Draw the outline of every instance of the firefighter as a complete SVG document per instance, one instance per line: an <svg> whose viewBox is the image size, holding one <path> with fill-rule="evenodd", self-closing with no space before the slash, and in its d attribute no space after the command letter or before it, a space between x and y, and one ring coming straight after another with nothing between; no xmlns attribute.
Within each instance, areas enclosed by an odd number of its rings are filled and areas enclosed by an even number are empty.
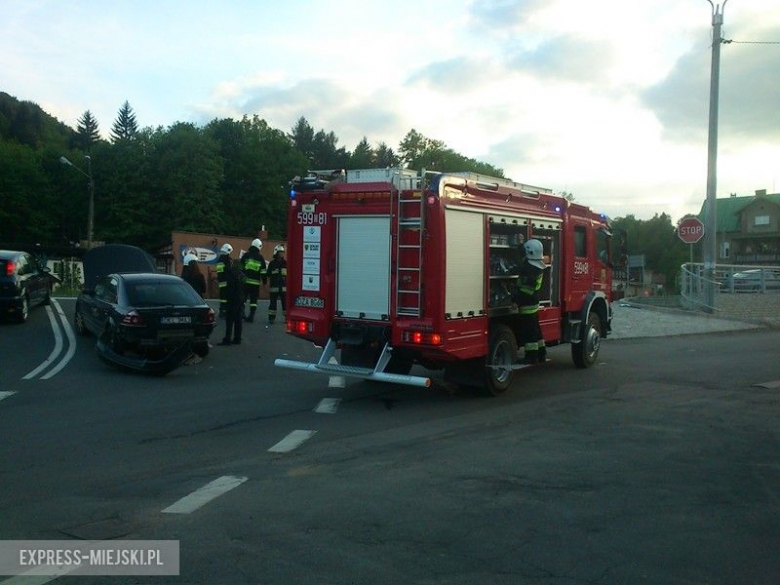
<svg viewBox="0 0 780 585"><path fill-rule="evenodd" d="M192 286L193 289L202 297L204 297L206 289L206 284L204 276L200 270L196 256L192 253L188 253L183 260L184 265L182 271L181 277Z"/></svg>
<svg viewBox="0 0 780 585"><path fill-rule="evenodd" d="M242 327L243 317L242 312L244 304L244 276L239 263L228 262L223 272L225 285L224 289L226 325L225 336L218 345L225 346L233 344L241 344L242 339Z"/></svg>
<svg viewBox="0 0 780 585"><path fill-rule="evenodd" d="M546 348L539 322L539 292L541 288L544 274L544 270L549 267L544 264L542 243L535 239L530 239L523 244L525 256L519 267L519 276L513 296L513 300L518 307L520 323L519 331L525 354L524 363L529 364L543 363L546 359Z"/></svg>
<svg viewBox="0 0 780 585"><path fill-rule="evenodd" d="M287 264L284 257L285 253L285 247L281 244L274 247L274 253L273 260L268 264L267 271L269 283L269 289L270 301L268 313L268 324L272 325L275 320L277 312L277 299L281 300L283 318L286 310L286 300L285 302L286 290Z"/></svg>
<svg viewBox="0 0 780 585"><path fill-rule="evenodd" d="M226 289L227 285L227 270L231 267L232 263L230 255L233 250L231 244L225 243L221 248L216 269L219 292L219 318L225 318L227 303Z"/></svg>
<svg viewBox="0 0 780 585"><path fill-rule="evenodd" d="M257 307L257 303L261 282L265 285L267 281L266 264L265 260L260 253L263 245L261 239L257 238L252 241L247 253L244 254L241 259L241 267L245 277L245 293L249 300L249 315L244 319L248 322L253 322Z"/></svg>

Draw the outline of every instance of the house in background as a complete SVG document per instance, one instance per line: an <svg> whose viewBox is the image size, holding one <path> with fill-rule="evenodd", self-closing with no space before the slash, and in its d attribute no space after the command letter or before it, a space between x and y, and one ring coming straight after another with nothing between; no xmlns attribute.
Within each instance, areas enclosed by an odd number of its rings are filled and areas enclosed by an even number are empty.
<svg viewBox="0 0 780 585"><path fill-rule="evenodd" d="M720 198L716 200L717 225L716 234L718 264L769 265L780 265L780 194L767 194L765 189L756 191L754 196L732 196L728 198ZM705 202L698 217L705 222Z"/></svg>

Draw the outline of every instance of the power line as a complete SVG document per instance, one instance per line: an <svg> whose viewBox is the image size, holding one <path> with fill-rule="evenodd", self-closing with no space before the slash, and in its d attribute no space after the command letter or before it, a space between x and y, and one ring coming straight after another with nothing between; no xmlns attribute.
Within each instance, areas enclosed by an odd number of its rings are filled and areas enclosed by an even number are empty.
<svg viewBox="0 0 780 585"><path fill-rule="evenodd" d="M721 39L723 44L750 44L773 45L780 45L780 41L739 41L728 39Z"/></svg>

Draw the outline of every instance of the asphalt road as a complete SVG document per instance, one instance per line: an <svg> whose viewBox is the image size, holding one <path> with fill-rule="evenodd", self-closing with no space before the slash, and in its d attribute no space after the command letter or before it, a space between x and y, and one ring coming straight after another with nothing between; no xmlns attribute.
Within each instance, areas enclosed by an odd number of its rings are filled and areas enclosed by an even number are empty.
<svg viewBox="0 0 780 585"><path fill-rule="evenodd" d="M552 363L521 372L509 393L496 399L442 386L427 390L349 381L345 388L329 387L327 378L273 368L273 358L315 359L314 347L285 335L282 326L246 325L243 346L216 347L202 363L179 369L162 379L117 372L96 359L93 338L77 338L75 346L59 320L60 350L52 325L58 305L50 313L37 307L26 325L0 324L0 539L168 539L181 541L180 577L110 577L110 583L768 583L780 583L780 431L780 367L778 330L758 330L604 341L598 365L586 371L573 368L567 346L551 349ZM63 576L54 583L104 583L108 578ZM74 303L59 301L70 322ZM0 576L0 584L25 582Z"/></svg>

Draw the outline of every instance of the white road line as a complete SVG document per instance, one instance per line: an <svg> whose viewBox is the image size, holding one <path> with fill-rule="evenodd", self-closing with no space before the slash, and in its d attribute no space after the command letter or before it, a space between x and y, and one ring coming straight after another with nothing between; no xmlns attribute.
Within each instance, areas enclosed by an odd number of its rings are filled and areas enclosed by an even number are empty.
<svg viewBox="0 0 780 585"><path fill-rule="evenodd" d="M337 410L341 400L340 398L325 398L320 401L318 405L314 411L318 413L327 414L335 414Z"/></svg>
<svg viewBox="0 0 780 585"><path fill-rule="evenodd" d="M0 391L0 400L2 400L11 396L16 393L13 391Z"/></svg>
<svg viewBox="0 0 780 585"><path fill-rule="evenodd" d="M67 353L59 363L45 375L40 379L49 379L61 371L72 358L76 350L76 340L72 329L60 305L56 300L52 299L52 303L55 307L60 317L62 326L68 338L69 346Z"/></svg>
<svg viewBox="0 0 780 585"><path fill-rule="evenodd" d="M0 585L43 585L68 574L80 568L74 564L69 567L62 567L62 573L55 575L39 575L38 573L49 569L48 567L44 568L37 568L3 581L0 581Z"/></svg>
<svg viewBox="0 0 780 585"><path fill-rule="evenodd" d="M50 306L46 306L46 309L55 338L55 344L54 348L46 360L22 378L26 380L36 376L53 362L63 349L63 339L55 316Z"/></svg>
<svg viewBox="0 0 780 585"><path fill-rule="evenodd" d="M330 388L345 388L346 384L346 378L343 376L330 376L328 386ZM333 364L338 365L339 362L337 360L333 355L329 360L328 364Z"/></svg>
<svg viewBox="0 0 780 585"><path fill-rule="evenodd" d="M269 452L280 453L286 453L295 449L313 436L318 431L306 430L295 430L288 435L283 439L268 450Z"/></svg>
<svg viewBox="0 0 780 585"><path fill-rule="evenodd" d="M223 476L213 481L192 493L179 500L172 505L162 511L162 513L177 514L188 514L201 507L212 500L237 487L246 481L248 477Z"/></svg>
<svg viewBox="0 0 780 585"><path fill-rule="evenodd" d="M780 380L778 381L774 381L763 383L756 384L753 386L765 388L767 389L780 388Z"/></svg>

